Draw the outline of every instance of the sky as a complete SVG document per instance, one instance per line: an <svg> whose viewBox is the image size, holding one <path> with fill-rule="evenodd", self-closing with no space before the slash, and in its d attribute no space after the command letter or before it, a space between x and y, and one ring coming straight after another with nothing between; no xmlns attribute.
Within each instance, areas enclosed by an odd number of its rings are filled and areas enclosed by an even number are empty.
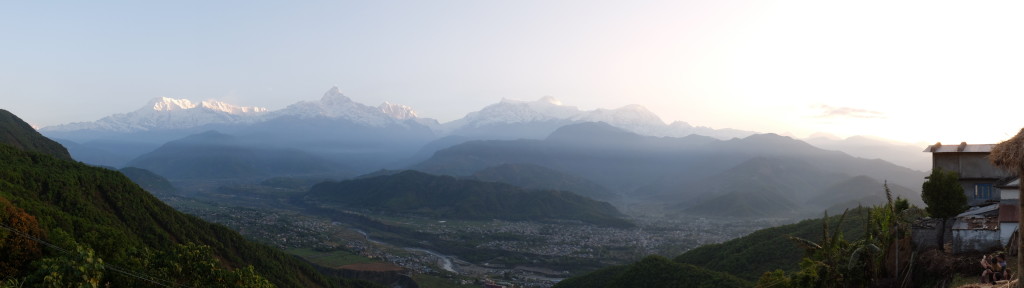
<svg viewBox="0 0 1024 288"><path fill-rule="evenodd" d="M582 109L614 108L640 103L668 122L683 121L696 126L738 129L805 137L821 131L839 136L868 135L915 143L995 143L1015 135L1024 124L1016 109L1024 106L1024 22L1022 1L642 1L530 1L68 1L0 1L0 106L38 127L98 119L139 109L156 96L197 100L213 99L239 105L279 109L296 102L316 100L333 85L357 102L373 106L385 101L411 106L422 116L448 122L506 98L532 101L548 95Z"/></svg>

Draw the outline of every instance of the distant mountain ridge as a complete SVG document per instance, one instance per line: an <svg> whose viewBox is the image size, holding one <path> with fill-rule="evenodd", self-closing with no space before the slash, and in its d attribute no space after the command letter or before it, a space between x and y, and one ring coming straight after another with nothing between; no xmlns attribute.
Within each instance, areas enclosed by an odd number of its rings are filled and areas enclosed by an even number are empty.
<svg viewBox="0 0 1024 288"><path fill-rule="evenodd" d="M479 111L468 113L465 117L443 124L446 134L464 135L479 139L515 139L522 138L539 139L549 134L559 127L571 124L589 122L604 122L616 127L642 135L679 137L696 134L722 139L748 136L756 133L731 129L713 129L705 127L695 127L680 121L667 124L658 116L640 105L634 104L615 109L582 110L574 106L568 106L551 96L546 96L534 101L503 99L498 103L487 106Z"/></svg>
<svg viewBox="0 0 1024 288"><path fill-rule="evenodd" d="M301 101L276 111L261 107L239 106L215 100L207 100L196 103L188 99L178 99L163 97L156 98L137 110L128 113L111 115L92 122L78 122L40 128L41 132L76 141L82 141L63 134L78 131L92 131L126 133L152 131L188 129L213 125L230 125L258 123L281 117L342 119L368 126L379 127L404 123L409 120L431 128L438 134L447 134L477 136L481 139L534 138L545 136L557 128L568 124L586 122L604 122L642 135L659 136L682 136L698 134L724 139L749 136L755 132L726 129L713 129L705 127L695 127L680 121L669 124L642 106L634 104L615 109L581 110L574 106L566 106L553 97L547 96L533 102L505 99L475 112L470 112L463 118L442 124L433 119L421 117L414 109L408 106L386 102L374 107L355 102L340 92L337 85L325 92L319 101ZM495 126L519 126L521 131L515 135L480 134L487 128Z"/></svg>
<svg viewBox="0 0 1024 288"><path fill-rule="evenodd" d="M167 143L155 150L130 161L126 164L131 167L137 167L152 171L171 179L231 179L262 178L286 175L301 175L344 171L343 165L295 149L256 147L250 145L236 137L215 131L207 131Z"/></svg>
<svg viewBox="0 0 1024 288"><path fill-rule="evenodd" d="M290 147L337 162L349 162L358 166L367 166L363 173L380 169L395 169L426 158L438 150L457 143L450 140L542 139L563 126L588 122L601 121L625 130L645 135L674 136L705 134L724 139L753 133L726 129L719 130L691 126L681 121L667 125L656 115L639 105L630 105L620 108L585 111L563 104L551 96L532 102L505 99L498 103L468 114L464 118L443 124L433 119L421 117L412 107L386 102L376 107L358 103L341 93L339 87L331 87L317 101L302 101L274 111L259 107L243 107L216 101L195 102L185 99L157 98L136 111L108 116L93 122L74 123L40 128L40 132L71 147L72 156L87 163L123 168L129 161L158 148L165 143L210 130L215 130L266 146Z"/></svg>
<svg viewBox="0 0 1024 288"><path fill-rule="evenodd" d="M387 173L340 182L326 182L315 185L303 199L306 203L325 209L344 207L351 209L365 209L389 213L413 214L444 219L462 219L481 220L494 219L517 220L543 220L550 219L573 220L603 225L624 226L631 225L616 208L605 202L596 201L571 192L548 190L530 190L503 183L457 179L453 177L432 175L417 171L409 170L391 174Z"/></svg>
<svg viewBox="0 0 1024 288"><path fill-rule="evenodd" d="M230 124L255 122L268 111L266 108L237 106L223 102L212 100L201 101L197 104L188 99L179 99L160 97L152 100L142 107L132 112L108 116L93 122L80 122L40 128L41 132L63 132L85 130L118 132L125 133L155 130L181 129L213 124Z"/></svg>
<svg viewBox="0 0 1024 288"><path fill-rule="evenodd" d="M128 113L111 115L93 122L82 122L44 127L39 130L44 133L63 132L86 130L128 133L134 132L185 129L217 124L248 124L265 121L282 116L293 116L303 118L325 117L330 118L340 118L363 124L378 126L418 118L415 112L408 106L386 103L378 107L372 107L357 103L342 94L337 87L331 87L319 101L302 101L277 111L271 111L266 108L238 106L215 100L208 100L195 103L188 99L177 99L164 97L156 98L137 110Z"/></svg>
<svg viewBox="0 0 1024 288"><path fill-rule="evenodd" d="M795 217L809 213L817 214L835 203L814 202L815 206L803 205L811 198L818 197L816 193L827 187L858 175L866 175L879 183L883 180L906 187L918 187L923 181L924 173L879 160L856 158L841 152L824 150L792 138L771 134L761 134L726 141L695 135L680 138L643 136L603 123L581 123L561 127L544 140L508 140L470 141L441 150L412 168L432 173L465 176L486 168L512 163L536 165L582 177L629 199L664 206L669 209L692 214L745 217ZM880 185L848 198L820 198L847 202L882 190ZM908 192L911 202L919 202L919 196Z"/></svg>
<svg viewBox="0 0 1024 288"><path fill-rule="evenodd" d="M929 171L931 168L931 158L929 153L922 152L926 145L920 145L907 143L867 136L852 136L845 139L828 135L817 134L803 140L808 143L823 149L841 151L854 156L870 159L883 159L905 167L921 171Z"/></svg>
<svg viewBox="0 0 1024 288"><path fill-rule="evenodd" d="M621 197L600 185L581 177L541 166L529 164L504 164L483 169L474 173L469 177L483 181L498 182L506 183L530 189L569 191L598 200L615 200Z"/></svg>

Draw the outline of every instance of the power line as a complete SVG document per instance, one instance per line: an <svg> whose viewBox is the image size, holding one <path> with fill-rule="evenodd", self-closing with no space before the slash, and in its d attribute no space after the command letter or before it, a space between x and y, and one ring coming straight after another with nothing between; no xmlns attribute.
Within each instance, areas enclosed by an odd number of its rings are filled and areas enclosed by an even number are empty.
<svg viewBox="0 0 1024 288"><path fill-rule="evenodd" d="M190 287L188 286L175 284L173 281L163 280L158 278L135 272L109 264L104 264L100 264L105 269L119 273L123 275L152 283L164 287ZM17 235L36 242L63 253L71 255L74 255L75 253L51 243L33 236L27 233L17 230L2 223L0 223L0 228L12 232Z"/></svg>

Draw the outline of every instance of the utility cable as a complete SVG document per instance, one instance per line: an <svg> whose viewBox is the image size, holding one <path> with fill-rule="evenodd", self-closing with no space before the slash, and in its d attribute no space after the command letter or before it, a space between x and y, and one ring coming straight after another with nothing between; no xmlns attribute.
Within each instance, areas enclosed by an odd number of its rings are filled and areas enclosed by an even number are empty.
<svg viewBox="0 0 1024 288"><path fill-rule="evenodd" d="M130 271L111 264L100 264L105 269L119 273L123 275L152 283L164 287L190 287L183 285L177 285L172 281L164 280L143 274ZM75 253L51 243L10 227L0 222L0 228L12 232L17 235L36 242L63 253L72 255Z"/></svg>

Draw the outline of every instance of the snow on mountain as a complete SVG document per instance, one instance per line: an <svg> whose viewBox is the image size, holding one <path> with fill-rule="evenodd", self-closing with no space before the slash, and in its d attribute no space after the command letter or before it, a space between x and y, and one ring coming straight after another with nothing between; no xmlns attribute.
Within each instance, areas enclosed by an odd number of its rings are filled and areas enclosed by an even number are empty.
<svg viewBox="0 0 1024 288"><path fill-rule="evenodd" d="M237 106L218 101L211 100L203 101L197 104L187 99L179 99L163 97L159 97L149 101L144 107L132 112L108 116L93 122L81 122L45 127L39 130L54 132L69 131L90 130L120 132L132 132L167 129L179 129L195 127L209 124L240 123L254 122L267 112L267 108Z"/></svg>
<svg viewBox="0 0 1024 288"><path fill-rule="evenodd" d="M588 122L604 122L616 127L628 130L641 135L665 136L669 127L662 119L642 106L634 104L611 110L605 109L599 109L583 113L572 119L574 120Z"/></svg>
<svg viewBox="0 0 1024 288"><path fill-rule="evenodd" d="M392 118L402 120L419 118L417 114L411 107L403 105L398 104L394 104L387 102L385 102L378 106L379 111L380 110Z"/></svg>
<svg viewBox="0 0 1024 288"><path fill-rule="evenodd" d="M658 116L641 105L629 105L615 109L600 109L585 111L573 106L564 105L553 97L547 96L535 101L527 101L504 99L499 103L490 105L479 111L469 113L463 118L444 124L445 130L449 133L459 134L465 131L472 134L479 134L482 127L495 125L516 124L526 125L533 123L539 125L537 129L551 128L551 123L563 122L565 124L583 122L604 122L619 128L643 135L680 137L694 134L698 134L723 139L747 136L755 133L744 131L726 129L718 130L705 127L694 127L684 122L675 122L671 124L667 124Z"/></svg>
<svg viewBox="0 0 1024 288"><path fill-rule="evenodd" d="M289 106L281 110L273 112L267 117L272 118L283 116L291 116L305 119L321 117L335 119L344 119L352 122L374 127L381 127L393 124L401 124L404 120L419 119L415 111L407 106L385 102L378 107L374 107L355 102L340 92L339 88L335 86L325 92L320 101L303 101Z"/></svg>
<svg viewBox="0 0 1024 288"><path fill-rule="evenodd" d="M162 97L153 99L143 107L133 112L112 115L93 122L81 122L40 128L45 132L102 131L129 133L134 132L192 128L212 124L250 124L282 117L302 119L324 118L345 120L370 127L405 126L415 122L442 134L457 133L464 131L485 135L507 133L519 135L514 132L503 130L489 131L489 127L497 125L513 129L524 135L545 135L565 124L584 122L602 122L643 135L680 137L692 134L697 134L724 139L747 136L754 132L725 129L718 130L705 127L694 127L684 122L665 123L660 117L639 105L629 105L615 109L600 109L585 111L573 106L565 105L554 97L546 96L534 101L503 99L498 103L487 106L460 119L442 124L433 119L419 117L411 107L385 102L376 107L355 102L345 95L335 86L326 91L319 101L302 101L276 111L269 111L265 108L238 106L214 100L201 101L197 103L187 99L178 99Z"/></svg>
<svg viewBox="0 0 1024 288"><path fill-rule="evenodd" d="M553 120L563 120L575 117L582 113L577 107L562 105L560 101L550 96L546 96L536 101L530 102L518 100L507 99L503 99L498 103L487 106L479 111L469 113L463 118L445 124L454 130L465 127L470 127L474 128L494 124L539 122Z"/></svg>
<svg viewBox="0 0 1024 288"><path fill-rule="evenodd" d="M266 108L239 106L215 100L208 100L197 103L190 100L161 97L155 98L139 109L128 113L112 115L93 122L80 122L41 128L41 131L54 132L61 132L87 130L119 132L125 133L156 130L193 128L210 124L244 124L260 122L283 116L289 116L305 119L321 117L336 119L344 119L366 125L378 127L402 122L410 119L427 126L434 127L439 126L434 119L419 118L414 110L407 106L386 102L378 107L373 107L354 102L339 91L338 87L331 87L319 101L303 101L277 111L270 111Z"/></svg>

